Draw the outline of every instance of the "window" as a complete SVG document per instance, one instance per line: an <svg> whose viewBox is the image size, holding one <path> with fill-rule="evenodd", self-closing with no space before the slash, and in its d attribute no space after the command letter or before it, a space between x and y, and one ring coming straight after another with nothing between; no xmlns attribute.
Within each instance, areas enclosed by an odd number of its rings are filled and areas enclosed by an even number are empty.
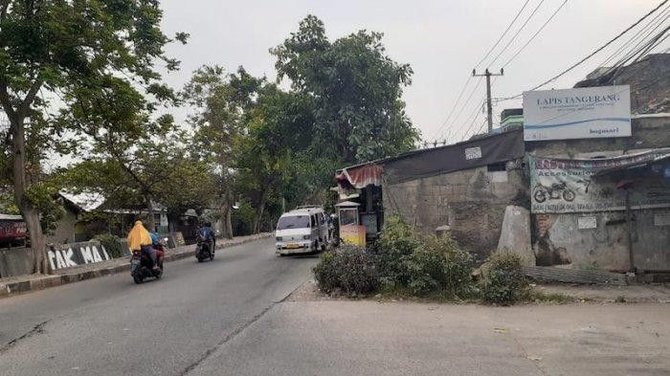
<svg viewBox="0 0 670 376"><path fill-rule="evenodd" d="M281 230L297 228L310 228L310 220L308 216L304 215L300 215L298 216L293 216L281 217L278 222L277 226L277 230Z"/></svg>
<svg viewBox="0 0 670 376"><path fill-rule="evenodd" d="M501 163L496 163L487 165L487 171L489 172L493 172L506 171L506 163L504 162L499 162Z"/></svg>

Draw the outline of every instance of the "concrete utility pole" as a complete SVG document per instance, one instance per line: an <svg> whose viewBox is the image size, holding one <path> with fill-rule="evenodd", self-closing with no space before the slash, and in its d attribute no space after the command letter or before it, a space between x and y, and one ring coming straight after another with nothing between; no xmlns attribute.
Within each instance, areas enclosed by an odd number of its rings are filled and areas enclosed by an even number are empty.
<svg viewBox="0 0 670 376"><path fill-rule="evenodd" d="M493 128L492 113L492 104L491 89L490 76L503 76L504 72L501 67L499 74L493 74L489 72L488 67L483 74L476 74L476 70L474 68L471 74L475 77L486 77L487 91L487 102L488 124L488 132L491 133Z"/></svg>

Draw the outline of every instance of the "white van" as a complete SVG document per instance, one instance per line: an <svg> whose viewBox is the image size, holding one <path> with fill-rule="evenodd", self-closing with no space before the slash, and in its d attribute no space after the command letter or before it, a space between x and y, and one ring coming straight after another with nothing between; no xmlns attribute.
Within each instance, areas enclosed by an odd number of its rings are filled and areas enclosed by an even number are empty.
<svg viewBox="0 0 670 376"><path fill-rule="evenodd" d="M279 219L276 230L276 254L282 255L308 253L326 249L330 241L329 236L328 219L323 209L316 207L302 207L297 209L283 214Z"/></svg>

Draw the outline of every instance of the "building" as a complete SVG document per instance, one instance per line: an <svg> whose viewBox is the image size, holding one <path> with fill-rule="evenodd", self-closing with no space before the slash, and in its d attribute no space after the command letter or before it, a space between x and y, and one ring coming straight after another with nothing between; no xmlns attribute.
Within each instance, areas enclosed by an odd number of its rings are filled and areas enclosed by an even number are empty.
<svg viewBox="0 0 670 376"><path fill-rule="evenodd" d="M529 199L527 195L527 179L524 173L524 155L522 131L517 129L512 131L436 148L413 151L399 156L345 168L337 172L336 177L341 197L360 204L360 223L366 226L367 234L374 234L382 226L384 217L398 215L424 233L431 234L447 225L455 239L466 248L483 258L496 249L501 230L505 208L510 205L527 206Z"/></svg>

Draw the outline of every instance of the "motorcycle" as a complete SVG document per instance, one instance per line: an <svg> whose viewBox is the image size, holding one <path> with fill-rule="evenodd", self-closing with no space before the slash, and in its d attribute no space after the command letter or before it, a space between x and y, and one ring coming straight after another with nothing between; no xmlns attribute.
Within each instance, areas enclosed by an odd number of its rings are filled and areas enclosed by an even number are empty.
<svg viewBox="0 0 670 376"><path fill-rule="evenodd" d="M198 237L196 251L195 255L198 261L198 262L202 262L207 259L213 262L214 256L214 252L212 252L211 247L213 246L212 242L206 240L201 237Z"/></svg>
<svg viewBox="0 0 670 376"><path fill-rule="evenodd" d="M164 249L162 244L155 248L156 250L156 256L158 268L153 270L152 263L148 256L140 252L142 251L134 251L131 257L131 275L136 284L140 284L147 278L152 278L161 279L163 272Z"/></svg>
<svg viewBox="0 0 670 376"><path fill-rule="evenodd" d="M534 190L533 195L534 200L539 203L544 203L547 199L551 200L562 199L569 202L573 201L576 197L575 192L569 188L565 182L561 182L559 183L555 183L548 187L538 183Z"/></svg>

